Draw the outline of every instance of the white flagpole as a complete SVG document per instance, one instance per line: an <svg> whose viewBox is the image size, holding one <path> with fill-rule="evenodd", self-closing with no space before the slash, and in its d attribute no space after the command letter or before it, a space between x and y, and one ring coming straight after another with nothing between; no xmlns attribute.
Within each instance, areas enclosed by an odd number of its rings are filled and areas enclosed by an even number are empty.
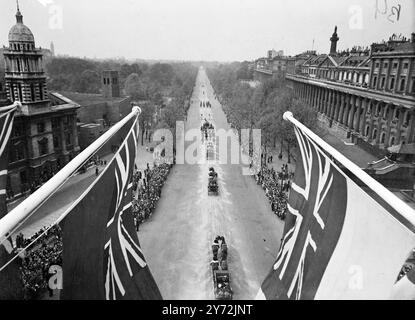
<svg viewBox="0 0 415 320"><path fill-rule="evenodd" d="M375 192L403 217L415 227L415 210L410 207L381 184L370 176L355 164L331 146L300 122L294 118L293 114L289 110L283 114L283 119L289 121L299 128L304 132L316 143L324 150L330 154L346 168L357 177L371 189Z"/></svg>
<svg viewBox="0 0 415 320"><path fill-rule="evenodd" d="M11 110L15 108L21 108L22 105L21 104L19 101L15 101L12 105L8 106L0 107L0 113L6 112Z"/></svg>
<svg viewBox="0 0 415 320"><path fill-rule="evenodd" d="M141 110L138 106L134 106L131 113L118 122L105 133L95 141L63 168L46 183L19 205L0 220L0 239L1 239L29 215L32 211L37 209L53 193L63 185L66 180L70 177L101 147L120 129L131 119L140 115Z"/></svg>

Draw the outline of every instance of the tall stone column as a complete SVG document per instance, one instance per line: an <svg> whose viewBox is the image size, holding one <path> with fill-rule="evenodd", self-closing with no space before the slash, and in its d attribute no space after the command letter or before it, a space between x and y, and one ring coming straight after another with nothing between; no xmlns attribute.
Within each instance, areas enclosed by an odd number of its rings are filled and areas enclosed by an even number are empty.
<svg viewBox="0 0 415 320"><path fill-rule="evenodd" d="M354 130L358 133L360 132L360 122L362 111L361 106L362 102L362 98L358 96L356 96L356 109L357 115L355 116L354 123L354 127L353 125Z"/></svg>
<svg viewBox="0 0 415 320"><path fill-rule="evenodd" d="M335 115L336 111L337 103L337 91L333 91L332 108L331 118L334 120Z"/></svg>
<svg viewBox="0 0 415 320"><path fill-rule="evenodd" d="M372 140L373 130L375 126L374 125L374 119L376 114L376 110L380 102L378 101L370 100L369 102L371 109L370 119L369 124L368 141L370 141Z"/></svg>
<svg viewBox="0 0 415 320"><path fill-rule="evenodd" d="M337 102L338 96L336 91L333 91L333 94L332 107L331 117L334 121L336 112L337 106Z"/></svg>
<svg viewBox="0 0 415 320"><path fill-rule="evenodd" d="M385 146L389 146L390 135L392 124L393 116L395 109L398 106L394 106L393 104L387 104L388 112L386 120L386 131L385 142Z"/></svg>
<svg viewBox="0 0 415 320"><path fill-rule="evenodd" d="M362 136L364 136L365 130L366 120L367 114L368 102L367 98L363 97L361 103L362 112L362 116L360 120L359 127L360 125L360 132Z"/></svg>
<svg viewBox="0 0 415 320"><path fill-rule="evenodd" d="M319 87L318 90L317 105L316 110L319 111L320 111L321 106L322 102L321 103L322 98L321 96L323 92L323 89Z"/></svg>
<svg viewBox="0 0 415 320"><path fill-rule="evenodd" d="M355 97L353 94L350 99L350 107L348 123L349 130L353 130L354 128L354 120L356 107L355 104Z"/></svg>
<svg viewBox="0 0 415 320"><path fill-rule="evenodd" d="M405 115L404 109L398 106L396 107L399 108L399 115L398 122L395 135L395 142L396 144L400 144L401 142L401 136L400 134L404 119L404 115Z"/></svg>
<svg viewBox="0 0 415 320"><path fill-rule="evenodd" d="M380 110L379 114L377 118L377 123L375 124L377 131L377 135L375 140L375 144L377 145L379 144L379 140L381 132L382 124L383 112L384 112L383 108L380 108ZM380 105L385 102L379 102L379 106Z"/></svg>
<svg viewBox="0 0 415 320"><path fill-rule="evenodd" d="M346 97L345 99L345 95L346 94L342 93L340 98L341 102L340 107L340 111L339 115L338 120L339 123L343 124L343 121L345 109L346 100L345 102Z"/></svg>
<svg viewBox="0 0 415 320"><path fill-rule="evenodd" d="M343 114L342 125L343 123L346 127L348 124L348 119L350 107L350 96L351 95L347 94L345 96L345 101Z"/></svg>
<svg viewBox="0 0 415 320"><path fill-rule="evenodd" d="M312 90L312 94L311 103L311 107L314 108L315 106L315 88L313 85Z"/></svg>
<svg viewBox="0 0 415 320"><path fill-rule="evenodd" d="M332 118L333 104L333 92L334 94L333 90L330 90L329 94L328 107L328 111L327 116L330 118Z"/></svg>
<svg viewBox="0 0 415 320"><path fill-rule="evenodd" d="M338 121L338 117L340 110L341 101L340 98L341 96L339 92L336 92L336 103L335 101L336 105L334 115L334 120Z"/></svg>
<svg viewBox="0 0 415 320"><path fill-rule="evenodd" d="M324 115L327 115L327 113L329 106L329 101L330 89L325 89L326 91L325 98L325 102L323 112Z"/></svg>
<svg viewBox="0 0 415 320"><path fill-rule="evenodd" d="M408 124L407 133L407 143L410 143L415 142L414 137L415 139L414 129L415 131L415 112L413 111L409 111L411 116L410 115L410 120Z"/></svg>
<svg viewBox="0 0 415 320"><path fill-rule="evenodd" d="M319 112L321 113L324 107L324 103L325 89L323 88L321 88L321 94L320 101Z"/></svg>
<svg viewBox="0 0 415 320"><path fill-rule="evenodd" d="M323 113L324 115L326 108L327 104L328 90L329 89L324 89L323 102L321 113Z"/></svg>

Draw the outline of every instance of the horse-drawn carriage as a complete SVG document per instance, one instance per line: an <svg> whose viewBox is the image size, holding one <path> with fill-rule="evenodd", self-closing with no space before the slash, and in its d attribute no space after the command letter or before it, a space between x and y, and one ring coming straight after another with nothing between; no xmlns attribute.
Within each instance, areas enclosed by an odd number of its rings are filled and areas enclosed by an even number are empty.
<svg viewBox="0 0 415 320"><path fill-rule="evenodd" d="M211 263L213 275L214 291L215 299L220 300L232 300L233 296L233 292L231 286L231 280L230 273L228 269L227 258L227 245L223 236L217 236L212 246L213 259Z"/></svg>
<svg viewBox="0 0 415 320"><path fill-rule="evenodd" d="M214 169L215 168L210 168L209 170L209 174L208 191L208 195L218 195L218 187L217 178L218 176Z"/></svg>

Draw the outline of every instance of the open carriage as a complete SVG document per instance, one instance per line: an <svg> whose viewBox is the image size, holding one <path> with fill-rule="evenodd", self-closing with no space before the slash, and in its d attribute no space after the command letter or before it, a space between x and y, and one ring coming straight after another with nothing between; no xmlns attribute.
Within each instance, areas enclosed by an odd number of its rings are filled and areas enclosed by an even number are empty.
<svg viewBox="0 0 415 320"><path fill-rule="evenodd" d="M227 245L224 237L217 236L212 246L213 259L211 264L213 273L214 291L215 299L220 300L232 300L233 296L233 291L231 287L231 277L230 273L228 269L227 258Z"/></svg>
<svg viewBox="0 0 415 320"><path fill-rule="evenodd" d="M218 184L217 179L218 175L217 174L213 168L210 168L209 170L209 174L208 191L208 195L218 195Z"/></svg>

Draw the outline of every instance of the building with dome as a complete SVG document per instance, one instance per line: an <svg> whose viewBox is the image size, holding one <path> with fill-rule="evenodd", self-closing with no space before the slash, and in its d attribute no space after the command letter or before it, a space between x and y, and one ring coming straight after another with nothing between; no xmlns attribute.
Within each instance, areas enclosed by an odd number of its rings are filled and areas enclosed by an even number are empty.
<svg viewBox="0 0 415 320"><path fill-rule="evenodd" d="M56 103L56 101L51 102L51 97L47 91L46 76L44 72L42 60L43 56L41 48L36 48L34 36L31 31L23 22L23 17L17 5L16 24L10 29L8 37L9 43L8 47L3 47L3 52L5 63L4 90L10 103L17 101L22 102L22 108L17 113L14 124L10 143L9 158L8 183L7 190L12 196L20 194L29 189L42 183L79 153L78 136L76 122L76 113L78 105L67 100Z"/></svg>

